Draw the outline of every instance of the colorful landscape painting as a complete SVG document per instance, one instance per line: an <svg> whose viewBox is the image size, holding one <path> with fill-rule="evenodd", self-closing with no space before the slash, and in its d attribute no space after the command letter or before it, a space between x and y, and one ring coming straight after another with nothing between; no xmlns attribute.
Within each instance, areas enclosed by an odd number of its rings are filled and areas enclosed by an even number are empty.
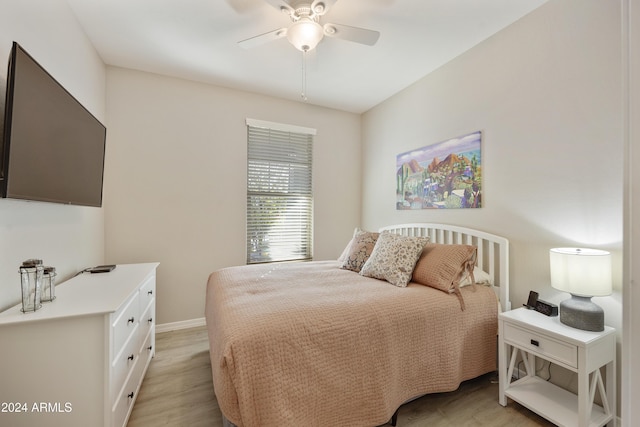
<svg viewBox="0 0 640 427"><path fill-rule="evenodd" d="M398 155L396 160L397 174L396 206L398 210L425 209L481 208L482 196L481 131L448 140Z"/></svg>

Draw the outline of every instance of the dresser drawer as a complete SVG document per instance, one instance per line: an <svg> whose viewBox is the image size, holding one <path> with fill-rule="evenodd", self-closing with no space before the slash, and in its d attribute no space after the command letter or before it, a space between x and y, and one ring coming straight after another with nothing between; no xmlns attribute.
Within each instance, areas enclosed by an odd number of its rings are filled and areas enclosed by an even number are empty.
<svg viewBox="0 0 640 427"><path fill-rule="evenodd" d="M111 389L111 399L115 398L121 390L127 377L132 370L139 356L139 341L140 329L136 328L130 338L126 343L121 352L116 355L112 363L113 381Z"/></svg>
<svg viewBox="0 0 640 427"><path fill-rule="evenodd" d="M155 301L152 301L145 311L140 317L140 324L139 341L142 349L144 346L144 342L147 338L155 324Z"/></svg>
<svg viewBox="0 0 640 427"><path fill-rule="evenodd" d="M144 284L140 287L140 298L139 303L140 309L140 313L143 313L152 302L155 301L155 295L156 291L155 286L155 275L146 280Z"/></svg>
<svg viewBox="0 0 640 427"><path fill-rule="evenodd" d="M547 336L523 329L505 322L503 331L505 343L512 344L527 351L564 364L577 369L577 347L560 341Z"/></svg>
<svg viewBox="0 0 640 427"><path fill-rule="evenodd" d="M137 291L134 296L119 310L112 317L113 348L112 357L119 353L127 340L134 330L138 323L140 311L139 310L139 294Z"/></svg>
<svg viewBox="0 0 640 427"><path fill-rule="evenodd" d="M148 363L149 359L154 355L154 338L153 334L148 334L145 339L140 350L140 358L142 363Z"/></svg>
<svg viewBox="0 0 640 427"><path fill-rule="evenodd" d="M136 397L137 391L137 387L141 378L138 372L144 369L144 361L140 360L135 360L133 369L131 374L128 378L124 387L118 396L112 408L112 412L113 426L125 426L124 422L127 417Z"/></svg>

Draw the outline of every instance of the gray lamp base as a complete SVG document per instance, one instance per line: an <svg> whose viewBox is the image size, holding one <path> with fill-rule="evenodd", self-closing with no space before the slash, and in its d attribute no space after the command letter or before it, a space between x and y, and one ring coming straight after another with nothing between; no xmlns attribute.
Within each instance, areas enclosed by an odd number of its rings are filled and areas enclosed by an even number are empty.
<svg viewBox="0 0 640 427"><path fill-rule="evenodd" d="M604 330L604 312L602 308L591 301L591 297L584 297L571 294L572 298L565 300L560 303L560 321L568 326L583 330L599 332Z"/></svg>

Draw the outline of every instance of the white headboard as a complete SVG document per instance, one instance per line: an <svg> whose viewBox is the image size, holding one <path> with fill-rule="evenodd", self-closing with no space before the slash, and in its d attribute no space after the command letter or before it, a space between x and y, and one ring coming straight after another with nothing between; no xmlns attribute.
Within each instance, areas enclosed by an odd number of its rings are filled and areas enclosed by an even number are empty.
<svg viewBox="0 0 640 427"><path fill-rule="evenodd" d="M509 243L506 238L473 229L451 225L431 223L409 223L382 227L379 231L388 231L398 234L410 236L430 237L431 243L454 244L465 244L477 246L478 256L477 266L490 275L494 288L500 299L500 303L503 311L511 310L511 305L509 294Z"/></svg>

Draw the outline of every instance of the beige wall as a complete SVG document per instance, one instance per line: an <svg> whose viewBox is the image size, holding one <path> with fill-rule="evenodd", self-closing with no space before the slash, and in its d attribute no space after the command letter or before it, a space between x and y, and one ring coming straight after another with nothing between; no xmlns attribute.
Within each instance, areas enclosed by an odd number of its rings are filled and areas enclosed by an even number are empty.
<svg viewBox="0 0 640 427"><path fill-rule="evenodd" d="M108 144L105 179L105 201L106 257L112 263L159 261L157 313L159 324L202 318L204 313L204 292L208 274L215 269L245 263L246 146L246 117L318 129L314 144L314 259L337 258L360 219L361 136L359 115L208 85L118 68L109 68L107 74Z"/></svg>
<svg viewBox="0 0 640 427"><path fill-rule="evenodd" d="M614 295L594 300L605 308L606 323L617 328L620 338L622 325L623 145L621 10L619 1L583 0L552 0L519 21L364 114L363 125L363 226L372 230L386 224L408 222L442 222L474 227L508 237L511 243L511 297L514 308L524 303L530 290L537 290L543 299L556 303L569 296L550 287L548 249L558 246L583 246L607 249L614 254ZM477 130L482 130L483 206L480 210L395 211L395 155Z"/></svg>
<svg viewBox="0 0 640 427"><path fill-rule="evenodd" d="M621 29L619 3L614 1L584 0L553 0L363 115L363 225L372 229L386 224L413 221L443 222L472 226L509 237L512 245L511 272L514 307L525 302L529 289L538 290L542 297L552 298L557 294L548 284L548 248L560 245L594 246L615 252L617 291L621 288L622 211L623 204L622 173ZM480 210L395 211L395 155L476 130L482 130L483 206ZM607 322L619 325L619 312L607 313Z"/></svg>
<svg viewBox="0 0 640 427"><path fill-rule="evenodd" d="M61 279L67 278L83 268L102 263L104 255L104 228L103 209L4 199L0 199L0 310L18 303L20 298L20 286L18 268L22 261L29 258L42 258L47 265L55 266ZM7 62L12 42L17 41L72 94L102 122L105 118L105 67L75 19L66 2L62 0L41 1L37 0L2 0L0 6L0 92L4 93L6 81ZM4 96L0 103L4 106Z"/></svg>

